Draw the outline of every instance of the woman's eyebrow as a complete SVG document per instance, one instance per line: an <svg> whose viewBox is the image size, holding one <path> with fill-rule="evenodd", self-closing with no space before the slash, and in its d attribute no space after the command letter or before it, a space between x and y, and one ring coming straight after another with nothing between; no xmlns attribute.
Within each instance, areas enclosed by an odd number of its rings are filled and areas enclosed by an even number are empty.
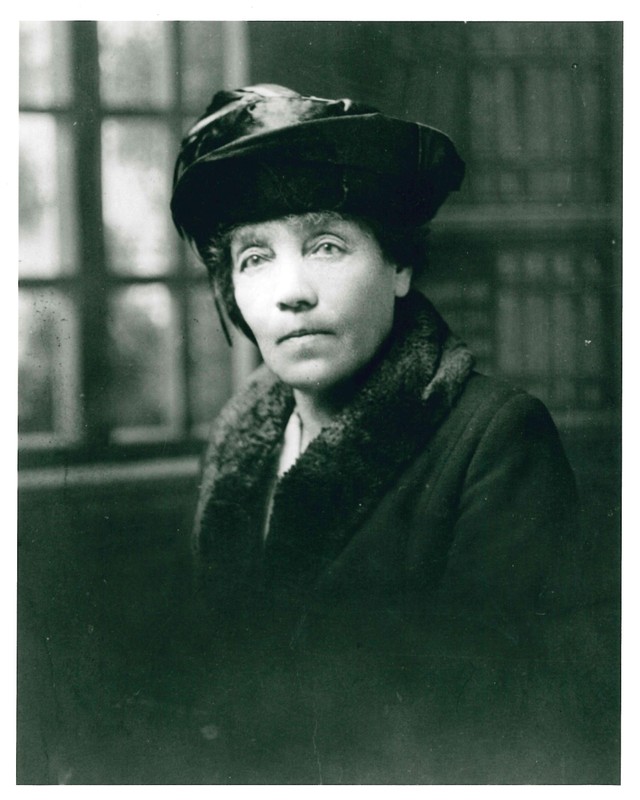
<svg viewBox="0 0 640 800"><path fill-rule="evenodd" d="M249 228L234 232L231 243L231 250L238 252L252 246L263 246L268 245L268 236L258 228Z"/></svg>

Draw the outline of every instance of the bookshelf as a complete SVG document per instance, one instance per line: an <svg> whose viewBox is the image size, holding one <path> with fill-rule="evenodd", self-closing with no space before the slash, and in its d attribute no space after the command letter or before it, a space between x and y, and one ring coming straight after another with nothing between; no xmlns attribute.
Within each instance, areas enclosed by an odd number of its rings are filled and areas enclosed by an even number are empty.
<svg viewBox="0 0 640 800"><path fill-rule="evenodd" d="M617 423L620 398L621 256L620 232L622 24L575 22L440 22L262 23L249 23L252 80L282 83L307 93L360 98L397 117L421 121L448 132L468 165L464 186L443 207L432 226L431 268L421 286L458 334L465 338L476 354L479 369L519 385L544 400L563 427Z"/></svg>

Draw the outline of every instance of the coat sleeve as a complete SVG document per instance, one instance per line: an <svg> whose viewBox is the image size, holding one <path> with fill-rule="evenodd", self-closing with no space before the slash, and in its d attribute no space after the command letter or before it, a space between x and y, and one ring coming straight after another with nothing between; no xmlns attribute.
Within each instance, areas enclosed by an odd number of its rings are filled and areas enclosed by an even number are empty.
<svg viewBox="0 0 640 800"><path fill-rule="evenodd" d="M522 393L507 397L485 425L466 469L447 567L437 597L428 642L430 653L416 683L415 697L424 697L423 685L445 686L430 703L422 702L422 719L438 717L451 753L461 731L460 762L482 774L488 754L502 765L495 771L514 780L564 782L568 774L580 782L582 775L590 775L594 743L601 739L600 725L590 710L602 684L602 665L593 660L594 635L587 594L581 583L579 506L574 478L549 413L542 403Z"/></svg>

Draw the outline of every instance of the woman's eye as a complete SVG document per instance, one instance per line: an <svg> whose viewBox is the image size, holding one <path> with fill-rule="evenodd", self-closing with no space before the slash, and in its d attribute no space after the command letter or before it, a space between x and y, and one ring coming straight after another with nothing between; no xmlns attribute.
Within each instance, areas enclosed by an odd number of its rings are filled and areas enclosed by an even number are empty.
<svg viewBox="0 0 640 800"><path fill-rule="evenodd" d="M249 254L242 259L239 266L241 272L242 271L248 268L253 268L259 266L263 262L264 258L262 255L256 254Z"/></svg>
<svg viewBox="0 0 640 800"><path fill-rule="evenodd" d="M340 254L343 252L343 248L337 243L329 241L320 242L314 249L312 253L322 256L335 256Z"/></svg>

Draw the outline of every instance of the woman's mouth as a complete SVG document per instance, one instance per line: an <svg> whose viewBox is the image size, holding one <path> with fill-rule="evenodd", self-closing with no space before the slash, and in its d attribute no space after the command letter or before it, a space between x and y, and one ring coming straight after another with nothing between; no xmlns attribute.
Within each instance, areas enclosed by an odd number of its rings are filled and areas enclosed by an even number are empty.
<svg viewBox="0 0 640 800"><path fill-rule="evenodd" d="M277 339L277 343L279 344L285 341L289 340L322 335L331 335L331 331L320 329L302 328L286 333Z"/></svg>

